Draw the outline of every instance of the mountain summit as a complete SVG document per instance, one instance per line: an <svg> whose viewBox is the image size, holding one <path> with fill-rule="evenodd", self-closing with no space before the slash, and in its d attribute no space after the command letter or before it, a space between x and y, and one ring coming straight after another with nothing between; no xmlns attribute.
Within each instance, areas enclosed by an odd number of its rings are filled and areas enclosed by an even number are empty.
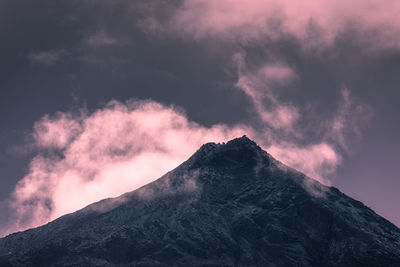
<svg viewBox="0 0 400 267"><path fill-rule="evenodd" d="M74 213L66 215L44 226L10 235L0 240L0 266L169 266L173 265L182 266L400 266L400 230L395 226L358 201L347 196L334 187L327 187L279 162L245 136L222 144L209 143L204 145L184 163L152 183L116 198L102 200Z"/></svg>

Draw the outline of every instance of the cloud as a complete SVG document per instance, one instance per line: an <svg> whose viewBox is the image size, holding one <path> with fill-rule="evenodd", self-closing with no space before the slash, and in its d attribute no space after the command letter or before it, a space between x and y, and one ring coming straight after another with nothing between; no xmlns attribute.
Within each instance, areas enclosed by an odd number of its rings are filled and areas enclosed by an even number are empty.
<svg viewBox="0 0 400 267"><path fill-rule="evenodd" d="M335 172L337 167L341 161L341 157L331 144L324 142L305 146L301 146L288 142L280 142L269 147L268 151L277 158L282 160L287 165L293 168L300 170L308 175L308 176L313 177L325 184L330 184L330 182L327 178L329 175Z"/></svg>
<svg viewBox="0 0 400 267"><path fill-rule="evenodd" d="M107 106L88 115L83 112L75 116L70 113L60 112L53 116L45 116L34 125L34 140L39 152L30 162L28 173L18 182L9 204L14 213L10 227L3 229L3 234L40 225L67 213L75 211L93 202L109 197L117 196L125 192L133 190L156 179L179 164L193 153L204 143L212 141L223 142L248 132L245 126L229 127L222 125L215 125L211 127L205 127L188 120L185 115L172 107L167 107L153 101L134 101L124 104L112 100Z"/></svg>
<svg viewBox="0 0 400 267"><path fill-rule="evenodd" d="M41 148L47 148L62 149L66 147L78 133L82 130L80 124L71 114L59 112L52 118L50 118L49 115L45 115L42 119L34 124L34 138L38 147ZM53 123L56 121L58 123Z"/></svg>
<svg viewBox="0 0 400 267"><path fill-rule="evenodd" d="M291 131L299 116L297 108L292 105L280 101L274 92L272 88L277 85L289 83L297 77L295 71L283 62L276 62L268 63L255 70L248 70L245 61L245 54L241 53L234 54L234 60L238 67L238 79L236 86L246 93L253 103L258 115L263 122L268 124L273 128L287 131Z"/></svg>
<svg viewBox="0 0 400 267"><path fill-rule="evenodd" d="M106 46L110 46L115 45L119 43L116 39L112 37L107 33L103 31L100 31L93 34L87 38L87 43L91 46L97 47Z"/></svg>
<svg viewBox="0 0 400 267"><path fill-rule="evenodd" d="M255 112L259 119L258 130L259 134L258 139L262 139L261 144L275 157L287 165L297 169L319 181L325 184L331 184L328 179L329 175L333 174L341 161L341 157L334 146L340 141L345 142L347 136L343 133L348 129L348 124L353 123L355 128L357 124L353 122L357 119L359 114L355 114L351 119L348 115L351 106L349 92L345 92L345 103L341 103L338 112L332 120L329 120L329 127L325 133L329 138L323 135L309 143L302 141L306 135L306 131L299 122L302 113L300 108L279 99L278 94L279 86L286 85L298 78L296 71L282 61L275 61L254 67L250 67L246 65L246 56L243 52L234 55L234 61L238 69L238 79L236 86L245 93L249 97L253 104ZM339 120L341 124L341 129L336 132L331 129Z"/></svg>
<svg viewBox="0 0 400 267"><path fill-rule="evenodd" d="M152 15L140 23L149 30L158 31L165 30L197 40L210 38L245 43L263 40L277 40L285 38L295 38L305 48L326 47L332 45L340 35L350 33L349 37L360 42L365 46L377 48L398 48L400 44L400 23L397 16L400 11L400 2L393 0L383 2L376 0L355 0L350 2L345 0L323 1L316 1L308 0L300 1L282 0L278 1L268 0L251 0L247 1L229 0L186 0L167 18L158 18Z"/></svg>
<svg viewBox="0 0 400 267"><path fill-rule="evenodd" d="M332 121L330 121L328 126L330 129L327 133L326 138L331 140L337 143L346 153L350 152L348 141L350 135L354 135L357 137L361 137L361 127L368 123L373 115L373 111L371 107L365 104L361 103L357 101L351 96L350 92L347 88L343 88L341 92L342 99L340 103L337 111Z"/></svg>
<svg viewBox="0 0 400 267"><path fill-rule="evenodd" d="M43 65L47 66L51 66L62 60L64 57L68 55L67 51L63 49L55 49L53 50L43 51L35 53L33 53L29 55L29 59L34 63Z"/></svg>

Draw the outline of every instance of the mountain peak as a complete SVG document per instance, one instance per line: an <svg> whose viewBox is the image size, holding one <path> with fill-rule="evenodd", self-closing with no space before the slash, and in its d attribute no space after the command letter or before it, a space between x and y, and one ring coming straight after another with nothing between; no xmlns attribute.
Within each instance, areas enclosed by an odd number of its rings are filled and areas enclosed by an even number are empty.
<svg viewBox="0 0 400 267"><path fill-rule="evenodd" d="M234 146L241 147L245 146L249 147L258 148L259 150L259 147L255 142L250 139L245 135L241 136L243 137L239 137L231 140L227 142L227 145L230 146Z"/></svg>
<svg viewBox="0 0 400 267"><path fill-rule="evenodd" d="M42 227L10 235L0 240L0 266L112 266L116 265L137 266L169 266L173 265L192 266L343 266L400 266L400 230L359 202L332 188L320 185L326 193L323 198L313 194L306 188L319 183L289 168L280 168L275 160L250 139L244 136L222 144L210 143L204 145L188 160L159 179L136 190L114 199L103 200L77 212L64 216Z"/></svg>
<svg viewBox="0 0 400 267"><path fill-rule="evenodd" d="M212 142L202 145L199 151L204 150L210 151L219 147L227 147L239 149L241 148L245 148L245 147L254 149L259 150L261 149L255 142L250 139L245 135L241 137L235 138L231 140L226 143L216 143Z"/></svg>
<svg viewBox="0 0 400 267"><path fill-rule="evenodd" d="M233 171L238 171L238 168L252 168L256 165L258 161L264 161L264 164L270 165L269 164L271 157L254 142L245 135L231 140L226 143L206 143L187 161L191 168L197 168L203 166L217 167L225 169L229 168Z"/></svg>

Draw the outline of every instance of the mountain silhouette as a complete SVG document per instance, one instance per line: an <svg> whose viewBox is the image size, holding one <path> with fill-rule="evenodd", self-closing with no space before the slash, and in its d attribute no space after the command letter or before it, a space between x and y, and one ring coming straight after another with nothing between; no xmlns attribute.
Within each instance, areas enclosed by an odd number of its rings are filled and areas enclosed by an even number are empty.
<svg viewBox="0 0 400 267"><path fill-rule="evenodd" d="M223 144L208 143L204 145L186 161L154 182L119 197L102 200L76 212L61 217L43 226L10 235L0 240L0 266L400 266L400 229L361 203L347 196L334 187L325 186L276 160L247 137L243 136Z"/></svg>

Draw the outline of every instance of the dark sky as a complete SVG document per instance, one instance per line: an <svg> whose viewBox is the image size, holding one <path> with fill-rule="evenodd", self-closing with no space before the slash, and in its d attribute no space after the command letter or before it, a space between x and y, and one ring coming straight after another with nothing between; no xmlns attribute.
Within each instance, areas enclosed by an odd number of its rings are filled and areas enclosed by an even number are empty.
<svg viewBox="0 0 400 267"><path fill-rule="evenodd" d="M260 132L269 127L267 121L261 122L253 99L243 90L237 89L240 77L253 77L261 67L272 62L278 66L289 66L295 73L290 82L258 81L256 87L263 83L274 96L265 98L261 103L273 109L286 104L295 107L299 112L298 126L301 136L278 128L276 135L304 146L317 142L330 142L342 159L335 172L330 172L328 180L346 194L359 200L399 226L400 173L400 125L398 117L400 113L400 44L381 45L388 37L379 35L380 26L366 20L359 20L356 27L345 23L332 40L323 36L332 29L323 24L315 29L311 27L305 37L290 29L276 37L269 30L257 29L257 33L250 35L254 22L240 21L243 25L219 29L209 17L211 27L191 14L194 20L180 24L174 18L183 12L192 12L190 3L199 3L195 0L179 1L112 1L2 0L0 6L0 197L4 201L0 208L7 210L7 201L17 182L27 174L29 163L40 152L34 144L34 125L48 113L51 117L59 111L73 114L84 107L89 114L104 107L112 98L123 102L130 99L143 100L150 99L163 105L174 105L185 111L187 119L206 127L221 124L231 127L240 124L248 125ZM349 92L355 108L345 114L346 130L341 133L345 144L335 137L326 125L341 110L343 89ZM239 54L243 56L246 69L241 75L234 57ZM388 36L396 35L397 25L385 28ZM205 19L213 7L199 7ZM385 23L391 23L391 17L382 16ZM320 10L331 14L334 19L335 11ZM0 222L10 220L1 215ZM318 15L312 20L318 25ZM237 15L235 9L229 18ZM187 9L181 9L184 1Z"/></svg>

